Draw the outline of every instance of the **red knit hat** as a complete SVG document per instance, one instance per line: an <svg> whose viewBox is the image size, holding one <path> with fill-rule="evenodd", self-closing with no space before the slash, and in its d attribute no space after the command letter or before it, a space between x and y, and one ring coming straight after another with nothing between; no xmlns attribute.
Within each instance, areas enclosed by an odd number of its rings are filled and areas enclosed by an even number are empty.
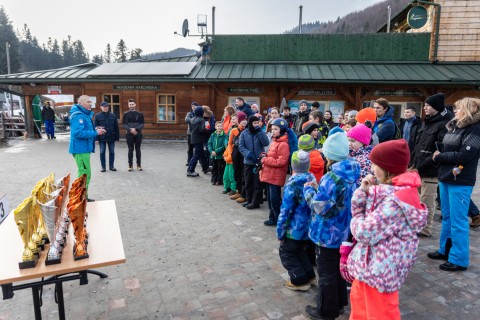
<svg viewBox="0 0 480 320"><path fill-rule="evenodd" d="M388 172L394 174L398 174L406 172L407 168L410 161L410 153L409 148L407 142L403 139L393 140L381 143L375 146L372 150L369 156L370 161Z"/></svg>

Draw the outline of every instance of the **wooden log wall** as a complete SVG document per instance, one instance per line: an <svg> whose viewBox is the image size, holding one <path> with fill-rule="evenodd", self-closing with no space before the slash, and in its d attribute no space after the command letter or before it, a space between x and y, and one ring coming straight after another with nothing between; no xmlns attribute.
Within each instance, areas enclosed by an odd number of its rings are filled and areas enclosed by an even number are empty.
<svg viewBox="0 0 480 320"><path fill-rule="evenodd" d="M438 53L437 57L438 61L480 61L480 0L436 0L441 6L440 31ZM431 55L433 54L433 46L434 36L432 38Z"/></svg>

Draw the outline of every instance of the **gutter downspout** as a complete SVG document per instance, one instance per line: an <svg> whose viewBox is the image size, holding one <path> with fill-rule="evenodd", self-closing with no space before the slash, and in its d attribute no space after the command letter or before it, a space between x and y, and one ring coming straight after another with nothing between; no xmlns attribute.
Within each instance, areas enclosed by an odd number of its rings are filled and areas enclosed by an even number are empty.
<svg viewBox="0 0 480 320"><path fill-rule="evenodd" d="M432 63L434 63L434 64L438 62L437 55L438 57L438 49L439 29L440 23L441 9L441 5L437 3L419 0L415 1L418 3L430 5L437 7L436 21L435 36L434 48L433 59Z"/></svg>

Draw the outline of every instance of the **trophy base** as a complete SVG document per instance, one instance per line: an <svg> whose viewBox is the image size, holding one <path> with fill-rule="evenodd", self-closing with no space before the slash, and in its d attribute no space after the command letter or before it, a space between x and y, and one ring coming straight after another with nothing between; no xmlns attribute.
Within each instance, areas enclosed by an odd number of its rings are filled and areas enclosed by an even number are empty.
<svg viewBox="0 0 480 320"><path fill-rule="evenodd" d="M34 268L36 265L38 261L38 257L37 256L33 256L35 257L34 260L24 261L18 263L19 267L19 269L21 269Z"/></svg>
<svg viewBox="0 0 480 320"><path fill-rule="evenodd" d="M46 238L42 238L42 239L44 242L44 244L50 244L49 238L48 237Z"/></svg>
<svg viewBox="0 0 480 320"><path fill-rule="evenodd" d="M60 264L61 262L61 257L57 259L46 259L45 261L45 265L49 265Z"/></svg>
<svg viewBox="0 0 480 320"><path fill-rule="evenodd" d="M37 248L41 251L43 251L45 248L45 242L43 239L37 246Z"/></svg>
<svg viewBox="0 0 480 320"><path fill-rule="evenodd" d="M84 259L89 258L89 254L87 252L85 255L79 256L75 256L74 254L74 259L75 261Z"/></svg>

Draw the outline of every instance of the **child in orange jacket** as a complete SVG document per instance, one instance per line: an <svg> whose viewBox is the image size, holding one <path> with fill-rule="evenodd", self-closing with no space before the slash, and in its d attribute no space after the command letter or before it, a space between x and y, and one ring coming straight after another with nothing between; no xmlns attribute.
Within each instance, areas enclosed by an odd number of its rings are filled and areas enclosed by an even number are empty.
<svg viewBox="0 0 480 320"><path fill-rule="evenodd" d="M315 141L313 137L308 134L304 134L299 138L298 143L298 149L310 153L310 167L309 172L315 176L317 184L323 176L325 171L325 163L323 158L319 151L320 150L315 149Z"/></svg>

